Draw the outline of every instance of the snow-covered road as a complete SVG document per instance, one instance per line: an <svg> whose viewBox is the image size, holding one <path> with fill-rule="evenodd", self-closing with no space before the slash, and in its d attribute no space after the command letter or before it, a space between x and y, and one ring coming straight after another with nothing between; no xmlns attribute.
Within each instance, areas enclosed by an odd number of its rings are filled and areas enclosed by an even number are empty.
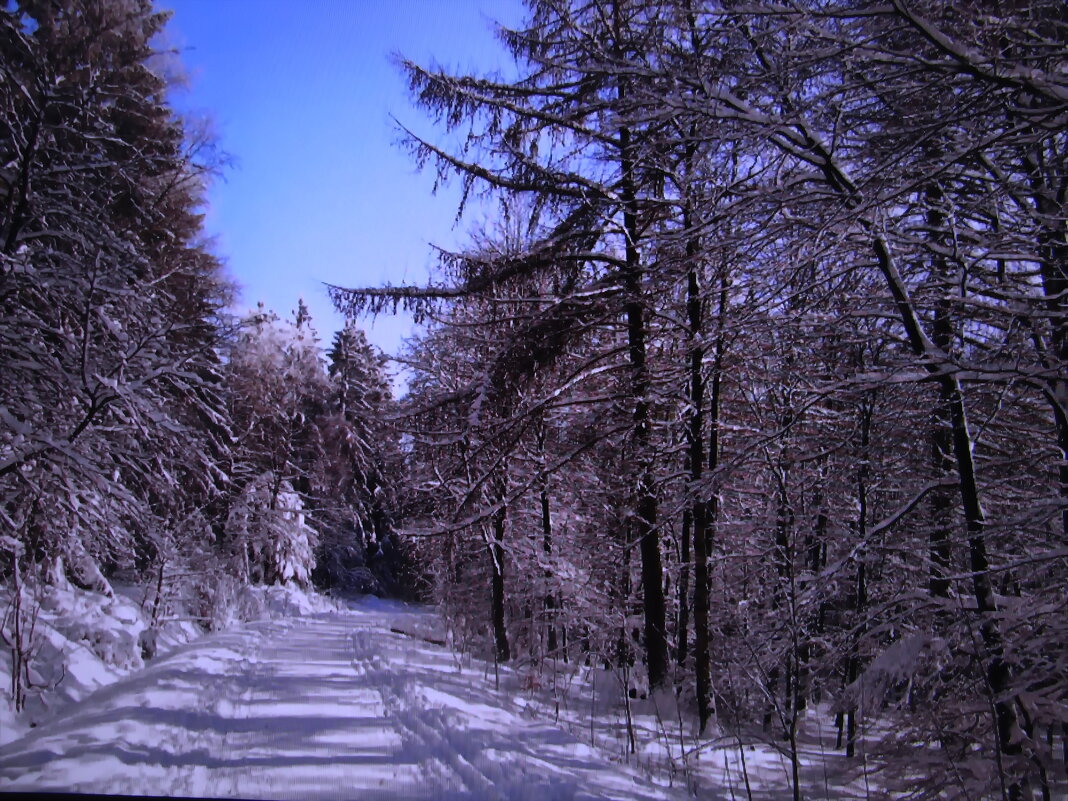
<svg viewBox="0 0 1068 801"><path fill-rule="evenodd" d="M260 622L184 646L140 672L95 693L71 709L0 750L0 789L267 799L601 799L659 799L680 797L644 780L637 772L614 763L549 722L532 719L515 700L494 691L482 672L461 667L453 653L434 644L436 619L427 613L387 602L368 602L344 612Z"/></svg>

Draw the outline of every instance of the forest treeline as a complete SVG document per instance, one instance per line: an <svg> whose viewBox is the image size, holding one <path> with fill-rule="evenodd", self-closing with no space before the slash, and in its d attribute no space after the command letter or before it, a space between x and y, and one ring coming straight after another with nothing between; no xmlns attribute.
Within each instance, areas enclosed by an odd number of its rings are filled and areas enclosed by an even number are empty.
<svg viewBox="0 0 1068 801"><path fill-rule="evenodd" d="M235 292L202 229L205 186L222 162L202 126L176 115L167 98L181 65L157 43L167 17L145 0L6 3L0 10L0 554L0 575L13 593L3 613L3 637L13 652L11 690L18 708L31 684L32 630L41 603L40 586L64 581L111 596L115 579L152 586L151 623L168 614L166 599L178 595L208 628L223 622L242 585L288 583L358 592L411 592L403 583L404 545L394 531L394 475L399 475L400 451L383 421L394 401L383 357L353 323L336 334L325 353L302 301L288 321L263 308L238 319L229 310Z"/></svg>
<svg viewBox="0 0 1068 801"><path fill-rule="evenodd" d="M227 313L234 291L201 228L205 186L220 164L209 138L168 104L175 61L153 45L167 18L146 0L22 0L0 8L0 572L12 590L63 580L108 594L115 580L184 584L201 597L206 620L240 584L297 582L354 591L424 592L439 603L458 641L484 643L492 659L550 670L586 665L616 670L633 695L675 693L705 731L732 730L778 742L791 759L799 798L799 741L829 713L843 753L895 797L1051 799L1065 786L1068 754L1068 26L1062 0L731 3L693 0L529 0L525 24L499 32L516 65L509 77L465 75L402 61L416 103L439 127L435 136L405 132L414 158L497 216L462 253L444 253L431 285L332 289L346 319L405 307L425 326L404 356L408 393L395 402L381 357L352 322L324 350L302 303L286 321L264 308L239 320ZM3 637L17 651L31 608L6 610Z"/></svg>
<svg viewBox="0 0 1068 801"><path fill-rule="evenodd" d="M525 23L499 32L516 65L507 77L468 75L402 60L415 102L437 126L434 135L403 131L415 160L499 214L463 253L445 253L429 286L334 288L338 307L351 314L408 309L428 326L408 357L413 374L404 408L418 548L436 595L459 632L490 632L497 660L570 660L617 668L635 691L674 689L706 724L763 730L797 761L798 737L815 705L836 715L839 746L898 797L1048 799L1064 788L1068 727L1068 260L1067 226L1068 20L1062 0L736 3L694 0L530 0Z"/></svg>

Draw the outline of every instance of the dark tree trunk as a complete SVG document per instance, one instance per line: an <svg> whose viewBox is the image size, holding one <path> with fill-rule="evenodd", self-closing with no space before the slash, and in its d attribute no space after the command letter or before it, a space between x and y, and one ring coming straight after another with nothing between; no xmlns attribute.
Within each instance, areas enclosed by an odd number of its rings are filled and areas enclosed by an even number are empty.
<svg viewBox="0 0 1068 801"><path fill-rule="evenodd" d="M799 644L798 665L798 710L806 709L811 696L813 700L819 701L818 686L814 691L811 687L811 666L813 662L815 649L813 645L821 640L824 628L824 604L820 604L812 621L813 637L804 636ZM824 505L822 484L816 483L812 505L817 511L812 531L806 538L804 551L807 570L816 578L822 569L822 561L826 546L826 534L828 519Z"/></svg>
<svg viewBox="0 0 1068 801"><path fill-rule="evenodd" d="M952 555L953 505L950 487L937 487L931 494L931 532L929 538L929 589L932 596L945 598L949 596ZM944 384L939 386L939 402L931 414L931 454L933 471L937 480L952 474L954 466L953 460L952 425L950 410L951 399ZM932 330L932 341L943 353L953 353L954 333L947 285L951 278L945 256L938 254L932 258L931 270L934 280L942 285L935 287L939 294L935 303ZM926 193L928 203L927 220L929 229L935 237L944 230L945 216L941 211L942 191L936 186L931 186Z"/></svg>
<svg viewBox="0 0 1068 801"><path fill-rule="evenodd" d="M690 364L690 393L691 411L689 435L689 451L690 477L695 497L692 510L694 553L694 582L695 675L700 731L704 731L715 710L711 683L709 574L708 569L710 530L718 520L718 498L715 492L709 493L700 485L705 465L704 441L705 399L705 383L702 371L705 353L701 341L704 325L704 313L697 259L700 244L694 237L687 242L689 264L687 308L691 339ZM718 331L714 348L708 415L710 427L707 466L711 473L719 467L719 428L721 373L724 345L723 324L726 302L726 277L721 275L717 323ZM685 212L687 229L692 223L691 210L688 205Z"/></svg>
<svg viewBox="0 0 1068 801"><path fill-rule="evenodd" d="M694 603L695 650L695 678L699 717L699 729L703 732L712 713L709 648L707 534L707 504L703 496L705 490L700 485L704 468L704 402L705 382L702 372L705 352L702 343L704 323L704 304L701 292L698 258L700 244L692 234L685 245L688 261L687 308L690 340L690 387L689 454L691 489L694 497L692 508L695 572ZM684 213L684 224L687 230L693 230L692 207L687 203Z"/></svg>
<svg viewBox="0 0 1068 801"><path fill-rule="evenodd" d="M858 542L865 542L867 535L868 507L868 483L870 472L869 456L873 408L870 399L865 399L861 405L861 425L860 462L857 472L857 491L858 513L856 528ZM863 621L867 604L867 586L866 565L862 557L858 565L854 602L854 611L857 622L851 650L847 662L847 683L853 683L859 677L860 667L859 646L867 627ZM846 718L846 753L849 758L855 756L856 734L856 708L849 708Z"/></svg>
<svg viewBox="0 0 1068 801"><path fill-rule="evenodd" d="M972 573L973 592L981 618L980 633L987 652L987 678L993 701L998 739L1002 752L1010 757L1021 753L1018 722L1011 693L1011 672L1004 656L1003 638L996 619L997 607L989 574L990 566L985 537L985 517L981 506L972 453L972 443L962 393L955 377L944 379L948 384L955 456L960 480L960 487L968 537L969 566Z"/></svg>
<svg viewBox="0 0 1068 801"><path fill-rule="evenodd" d="M625 253L625 267L623 273L623 287L626 293L626 309L630 374L630 397L633 404L633 432L634 452L638 465L637 497L635 506L634 533L639 545L643 599L645 647L650 689L664 687L668 678L669 652L666 631L666 606L663 588L663 573L657 525L657 502L649 450L651 445L649 392L651 388L647 362L645 315L643 299L643 282L638 245L638 209L631 129L625 127L620 130L621 197L624 211ZM619 101L625 101L625 91L620 88Z"/></svg>
<svg viewBox="0 0 1068 801"><path fill-rule="evenodd" d="M929 590L932 596L945 598L949 596L952 555L953 505L950 488L938 487L931 494L931 530L929 540ZM944 386L939 386L939 403L931 414L931 455L935 478L943 478L952 474L953 468L952 422L950 412L951 399L947 394ZM939 323L936 311L936 343Z"/></svg>
<svg viewBox="0 0 1068 801"><path fill-rule="evenodd" d="M552 523L549 492L549 481L548 476L543 476L540 489L541 524L542 530L542 548L547 563L552 555L553 541ZM555 654L558 647L555 614L556 605L551 586L552 571L547 564L543 574L546 582L546 591L544 599L544 610L548 628L547 635L547 646L549 654Z"/></svg>
<svg viewBox="0 0 1068 801"><path fill-rule="evenodd" d="M681 666L685 664L689 654L689 624L690 602L689 598L690 590L690 573L692 530L692 508L686 508L683 512L681 524L680 549L680 575L677 590L678 617L677 622L677 644L676 661ZM685 466L689 471L689 461Z"/></svg>
<svg viewBox="0 0 1068 801"><path fill-rule="evenodd" d="M509 661L511 656L505 623L505 589L504 562L505 554L503 544L505 534L507 513L506 508L503 507L492 516L493 540L490 547L491 561L491 611L496 661L503 663Z"/></svg>

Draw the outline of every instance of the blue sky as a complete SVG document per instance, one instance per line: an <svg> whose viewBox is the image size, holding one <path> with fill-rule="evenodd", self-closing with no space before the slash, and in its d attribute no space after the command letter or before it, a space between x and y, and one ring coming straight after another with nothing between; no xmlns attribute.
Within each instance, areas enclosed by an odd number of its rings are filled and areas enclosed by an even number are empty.
<svg viewBox="0 0 1068 801"><path fill-rule="evenodd" d="M395 145L398 135L390 114L422 133L433 134L434 128L410 101L405 81L389 58L396 51L416 61L481 73L509 67L508 57L492 34L492 20L515 25L524 15L518 0L377 0L160 0L160 6L175 11L167 31L168 44L179 51L189 82L172 96L179 110L210 117L220 147L234 162L210 190L207 227L242 290L239 311L262 301L284 318L304 296L325 345L341 321L326 298L323 281L350 286L424 281L433 259L429 242L452 249L463 242L473 222L454 224L457 202L455 186L432 196L433 174L417 172L407 153ZM373 342L394 353L411 327L407 319L380 318L363 322Z"/></svg>

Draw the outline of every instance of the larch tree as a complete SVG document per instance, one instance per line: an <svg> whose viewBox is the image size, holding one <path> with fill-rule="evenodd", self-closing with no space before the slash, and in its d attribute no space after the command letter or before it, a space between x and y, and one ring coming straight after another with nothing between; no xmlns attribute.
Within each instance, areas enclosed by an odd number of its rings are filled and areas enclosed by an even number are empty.
<svg viewBox="0 0 1068 801"><path fill-rule="evenodd" d="M510 358L513 371L534 370L553 361L569 341L589 331L582 314L600 314L604 300L613 299L625 337L631 426L628 470L633 476L628 536L640 555L645 657L650 685L659 688L668 682L669 654L654 463L649 355L648 260L645 233L656 214L660 180L651 168L647 125L633 111L627 65L644 59L657 30L656 4L619 2L533 3L527 28L501 32L522 73L512 82L453 75L406 62L404 66L420 104L450 129L475 123L463 147L453 153L411 134L410 144L420 162L433 161L442 174L458 174L467 192L487 191L532 209L531 236L521 245L486 259L483 253L455 262L462 267L452 287L334 291L340 306L353 312L399 302L417 306L434 299L499 294L514 286L520 293L532 283L556 291L532 299L541 308L538 319L514 330L513 337L494 357L496 365L505 365L508 348L523 348L522 359Z"/></svg>
<svg viewBox="0 0 1068 801"><path fill-rule="evenodd" d="M995 471L984 447L1002 427L1003 413L982 411L994 386L1054 395L1053 385L1038 378L1053 365L1041 333L1035 343L1047 362L1033 366L1015 326L1031 317L1015 280L1034 287L1035 266L1049 262L1042 249L1007 236L1011 204L999 209L1000 190L990 175L1007 185L1022 174L1018 157L1011 167L997 166L1001 154L1027 151L1023 141L1045 138L1044 185L1061 171L1047 157L1057 152L1055 119L1063 119L1063 83L1050 69L1063 28L1043 5L982 19L973 48L945 32L965 13L951 4L923 10L901 3L870 13L844 7L739 9L714 6L703 9L703 24L720 32L720 45L705 67L676 75L684 91L667 98L666 114L692 114L708 131L725 124L747 131L749 158L777 161L774 172L752 176L746 194L780 203L767 237L794 242L802 260L808 243L837 236L842 258L881 277L885 310L898 325L892 336L904 344L897 367L940 389L932 405L939 473L952 466L957 490L955 534L932 529L929 549L935 595L943 595L947 536L959 543L977 625L969 631L983 644L976 658L990 702L998 769L991 775L1009 797L1020 797L1028 762L1041 747L1024 745L1030 716L1013 673L1023 666L1009 657L1012 621L994 588L999 562L1013 553L1012 527L990 515L1004 509L1001 489L983 473ZM1021 93L1033 100L1026 133L1013 117ZM980 430L972 420L977 413L986 421ZM1030 197L1022 208L1038 207Z"/></svg>

